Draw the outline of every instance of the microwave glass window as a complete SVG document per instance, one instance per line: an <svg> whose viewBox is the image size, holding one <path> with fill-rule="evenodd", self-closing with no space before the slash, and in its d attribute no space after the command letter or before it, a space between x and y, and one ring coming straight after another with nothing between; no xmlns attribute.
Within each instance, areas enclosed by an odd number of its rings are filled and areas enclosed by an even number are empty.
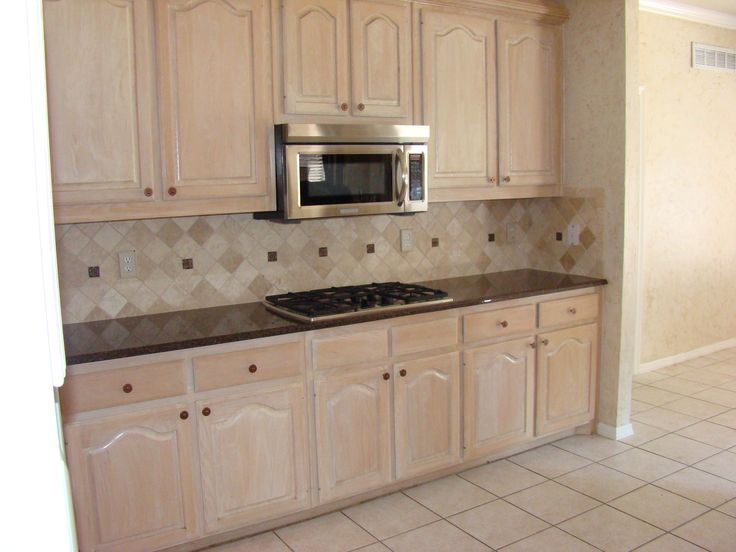
<svg viewBox="0 0 736 552"><path fill-rule="evenodd" d="M300 200L302 206L387 202L393 201L393 156L389 154L299 154Z"/></svg>

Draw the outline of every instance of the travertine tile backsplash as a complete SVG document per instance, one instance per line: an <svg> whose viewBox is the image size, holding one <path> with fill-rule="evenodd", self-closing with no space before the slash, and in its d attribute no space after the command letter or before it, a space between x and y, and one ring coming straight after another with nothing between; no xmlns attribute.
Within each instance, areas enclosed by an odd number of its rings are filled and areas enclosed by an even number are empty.
<svg viewBox="0 0 736 552"><path fill-rule="evenodd" d="M520 268L536 268L600 276L598 242L602 207L599 197L575 197L575 190L566 190L566 198L431 204L428 212L410 216L382 216L327 219L287 225L255 220L249 215L225 215L56 226L63 319L65 323L79 322L256 301L271 293L389 280L417 281ZM137 255L137 278L120 279L118 265L118 251L134 249ZM568 223L581 224L581 246L568 247L555 239L555 232L564 232ZM399 250L399 231L405 228L413 230L414 250L404 253ZM514 244L506 242L506 227L517 223L519 238ZM88 266L100 266L100 278L89 278ZM183 258L193 258L194 269L182 269ZM268 262L268 251L277 251L277 262ZM318 248L327 246L328 256L319 257ZM367 253L367 244L375 244L375 253ZM439 247L432 247L432 238L439 238ZM495 234L495 241L489 242L489 233Z"/></svg>

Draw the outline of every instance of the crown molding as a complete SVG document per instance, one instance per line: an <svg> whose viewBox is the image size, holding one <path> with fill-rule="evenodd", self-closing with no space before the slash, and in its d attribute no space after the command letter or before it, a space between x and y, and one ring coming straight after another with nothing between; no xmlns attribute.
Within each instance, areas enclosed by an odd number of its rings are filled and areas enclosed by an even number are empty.
<svg viewBox="0 0 736 552"><path fill-rule="evenodd" d="M707 24L730 29L736 29L736 14L727 13L695 6L686 3L673 0L639 0L639 6L641 10L674 17L700 23Z"/></svg>

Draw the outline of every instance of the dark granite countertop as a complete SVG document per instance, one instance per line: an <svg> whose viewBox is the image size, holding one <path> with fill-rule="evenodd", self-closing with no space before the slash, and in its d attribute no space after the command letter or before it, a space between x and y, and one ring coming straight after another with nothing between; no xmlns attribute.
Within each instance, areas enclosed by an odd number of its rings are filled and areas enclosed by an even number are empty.
<svg viewBox="0 0 736 552"><path fill-rule="evenodd" d="M604 285L608 282L604 279L526 269L420 282L423 285L444 290L453 298L453 302L427 306L404 311L382 311L353 317L308 324L285 319L271 313L260 303L249 303L108 320L64 325L64 337L67 359L69 365L190 348L345 325L426 312L430 312L562 291Z"/></svg>

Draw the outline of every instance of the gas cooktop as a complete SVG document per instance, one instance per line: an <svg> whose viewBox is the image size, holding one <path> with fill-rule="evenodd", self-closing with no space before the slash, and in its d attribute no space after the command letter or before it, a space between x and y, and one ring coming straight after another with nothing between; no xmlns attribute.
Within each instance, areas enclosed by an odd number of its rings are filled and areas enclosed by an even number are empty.
<svg viewBox="0 0 736 552"><path fill-rule="evenodd" d="M376 283L353 286L333 287L310 291L274 295L265 297L265 304L268 309L280 315L300 321L309 322L359 315L381 310L408 309L428 304L443 303L453 301L445 292L414 284L405 284L397 282Z"/></svg>

